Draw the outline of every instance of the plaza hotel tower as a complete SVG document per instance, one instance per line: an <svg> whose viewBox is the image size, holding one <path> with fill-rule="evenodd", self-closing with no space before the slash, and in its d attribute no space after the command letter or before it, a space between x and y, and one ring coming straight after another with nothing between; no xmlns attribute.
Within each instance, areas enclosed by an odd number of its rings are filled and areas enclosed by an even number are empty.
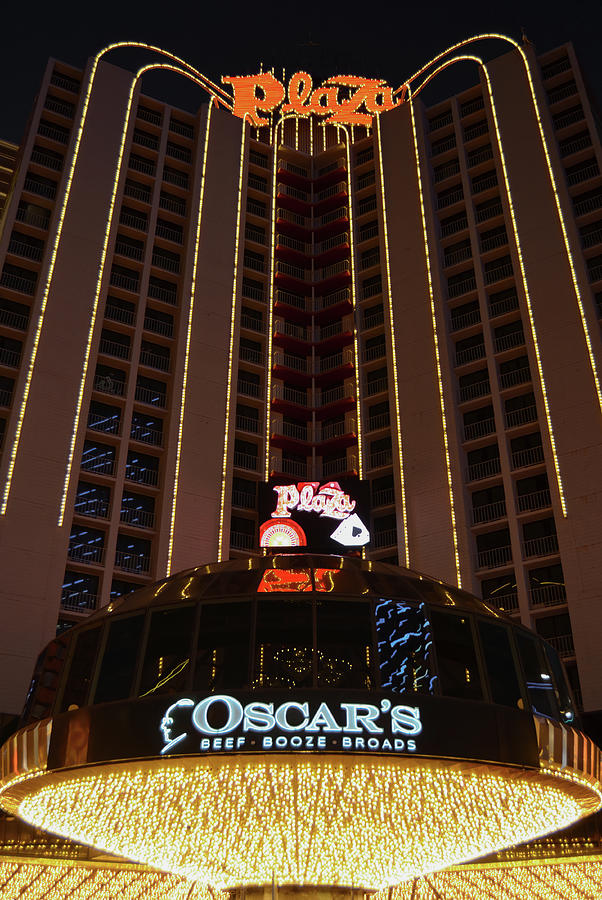
<svg viewBox="0 0 602 900"><path fill-rule="evenodd" d="M563 657L579 703L590 713L602 710L602 392L600 388L602 291L602 186L599 136L578 63L570 44L544 54L493 38L475 45L492 59L485 68L470 47L455 51L474 72L474 86L429 108L418 92L362 125L329 124L320 115L271 116L256 126L231 113L222 91L178 60L148 49L149 66L174 69L200 84L196 115L145 95L143 75L130 72L127 46L92 59L84 71L50 59L18 154L3 214L0 241L0 421L2 432L0 519L0 645L2 713L19 712L37 653L52 635L132 589L189 566L256 552L257 484L273 474L298 482L358 476L370 482L372 539L367 557L410 566L476 593L537 630ZM410 84L436 73L442 97L449 54Z"/></svg>

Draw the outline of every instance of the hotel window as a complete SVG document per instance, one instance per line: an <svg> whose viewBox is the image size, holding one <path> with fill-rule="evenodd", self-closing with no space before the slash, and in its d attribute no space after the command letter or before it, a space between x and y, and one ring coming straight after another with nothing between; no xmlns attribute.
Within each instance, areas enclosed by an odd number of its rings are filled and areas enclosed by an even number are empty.
<svg viewBox="0 0 602 900"><path fill-rule="evenodd" d="M115 567L138 574L145 574L149 572L151 559L151 545L150 541L139 538L135 538L125 534L119 534L117 539L115 559Z"/></svg>
<svg viewBox="0 0 602 900"><path fill-rule="evenodd" d="M152 612L149 634L146 647L139 691L139 696L155 695L166 692L183 690L189 678L191 649L196 609L191 606L170 610Z"/></svg>
<svg viewBox="0 0 602 900"><path fill-rule="evenodd" d="M327 595L318 594L316 599L317 659L318 687L325 688L370 688L373 684L373 666L371 640L367 644L367 636L371 634L371 617L369 603L330 599Z"/></svg>
<svg viewBox="0 0 602 900"><path fill-rule="evenodd" d="M94 441L85 440L82 456L81 468L86 471L92 472L98 475L113 475L114 471L116 452L114 447Z"/></svg>
<svg viewBox="0 0 602 900"><path fill-rule="evenodd" d="M193 690L207 692L246 688L249 684L249 654L252 625L251 601L229 603L203 603L201 610L193 686Z"/></svg>
<svg viewBox="0 0 602 900"><path fill-rule="evenodd" d="M312 593L295 596L272 596L259 600L257 605L256 646L254 669L254 685L261 687L302 688L313 686L313 656Z"/></svg>
<svg viewBox="0 0 602 900"><path fill-rule="evenodd" d="M533 636L528 632L521 629L516 629L515 636L526 682L529 703L533 712L537 714L552 718L558 718L557 700L555 693L548 662L544 654L543 645Z"/></svg>
<svg viewBox="0 0 602 900"><path fill-rule="evenodd" d="M431 628L424 604L419 605L401 600L380 599L376 601L375 614L376 634L381 688L400 693L410 692L423 693L432 693L433 673L430 647L432 647Z"/></svg>
<svg viewBox="0 0 602 900"><path fill-rule="evenodd" d="M133 686L133 679L136 668L144 621L144 614L117 619L110 624L109 631L102 658L101 666L93 702L98 704L127 698L130 694ZM70 676L69 682L73 681Z"/></svg>
<svg viewBox="0 0 602 900"><path fill-rule="evenodd" d="M157 485L159 473L159 461L157 457L129 450L126 464L125 473L125 478L130 481L151 486Z"/></svg>
<svg viewBox="0 0 602 900"><path fill-rule="evenodd" d="M64 577L61 598L61 608L78 612L82 611L95 610L98 601L99 579L97 575L73 571L66 569Z"/></svg>
<svg viewBox="0 0 602 900"><path fill-rule="evenodd" d="M489 622L478 620L478 627L488 678L491 697L494 703L517 708L523 708L522 695L513 654L511 647L508 629L504 626Z"/></svg>
<svg viewBox="0 0 602 900"><path fill-rule="evenodd" d="M88 482L80 481L77 488L77 492L74 505L74 514L84 516L88 516L102 518L107 518L109 513L110 499L110 488L106 486Z"/></svg>
<svg viewBox="0 0 602 900"><path fill-rule="evenodd" d="M86 705L88 698L88 693L91 683L98 651L102 626L98 626L86 630L80 631L75 638L75 647L72 654L71 664L67 672L65 690L63 695L60 710L64 712L73 707L79 708Z"/></svg>
<svg viewBox="0 0 602 900"><path fill-rule="evenodd" d="M155 522L155 497L144 494L135 494L125 490L122 497L120 513L120 521L125 524L139 528L154 528Z"/></svg>
<svg viewBox="0 0 602 900"><path fill-rule="evenodd" d="M141 587L139 583L133 583L117 579L113 579L111 584L110 597L112 601L117 598L128 594Z"/></svg>
<svg viewBox="0 0 602 900"><path fill-rule="evenodd" d="M438 677L441 693L445 696L466 699L482 699L483 694L473 637L470 618L464 616L449 614L432 609L430 615L434 636L434 643L436 650Z"/></svg>
<svg viewBox="0 0 602 900"><path fill-rule="evenodd" d="M160 418L153 417L134 411L132 415L131 431L130 436L134 440L157 446L161 446L163 441L163 422Z"/></svg>

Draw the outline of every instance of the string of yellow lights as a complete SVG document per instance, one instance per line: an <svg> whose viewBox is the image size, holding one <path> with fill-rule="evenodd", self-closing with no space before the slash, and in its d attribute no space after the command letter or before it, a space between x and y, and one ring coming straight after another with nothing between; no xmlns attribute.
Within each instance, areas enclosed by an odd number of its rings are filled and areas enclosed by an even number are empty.
<svg viewBox="0 0 602 900"><path fill-rule="evenodd" d="M434 350L435 364L437 375L445 461L450 507L450 514L453 546L457 583L458 587L462 588L462 579L459 549L459 543L455 507L453 482L447 425L447 421L437 325L435 302L430 257L430 250L426 220L421 168L414 105L414 100L409 96L410 113L411 119L422 228L426 267Z"/></svg>

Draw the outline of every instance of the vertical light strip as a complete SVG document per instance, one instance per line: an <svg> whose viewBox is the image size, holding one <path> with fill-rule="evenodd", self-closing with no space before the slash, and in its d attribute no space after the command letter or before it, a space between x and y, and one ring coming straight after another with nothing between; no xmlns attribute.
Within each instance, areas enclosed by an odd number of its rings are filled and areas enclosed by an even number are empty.
<svg viewBox="0 0 602 900"><path fill-rule="evenodd" d="M405 562L406 567L410 567L409 537L407 515L402 435L401 429L397 367L396 347L391 287L387 217L381 140L380 117L376 115L376 135L379 163L383 225L383 239L385 254L385 268L387 283L387 295L392 356L392 362L398 453L400 472L401 499L404 540Z"/></svg>
<svg viewBox="0 0 602 900"><path fill-rule="evenodd" d="M226 494L228 454L228 447L230 428L230 411L232 391L232 371L235 329L240 236L242 213L242 195L247 123L246 118L242 120L240 154L236 224L233 281L231 309L230 338L227 377L224 442L218 540L218 561L222 561L224 554L223 541Z"/></svg>
<svg viewBox="0 0 602 900"><path fill-rule="evenodd" d="M358 334L356 322L356 295L355 248L352 194L352 173L350 148L351 138L348 130L345 126L342 130L345 137L345 143L347 167L349 223L350 260L351 272L351 293L353 313L353 325L354 359L356 378L356 408L358 451L358 478L363 479L363 439L361 423L360 387L361 375L359 364L359 357Z"/></svg>
<svg viewBox="0 0 602 900"><path fill-rule="evenodd" d="M208 105L204 141L202 165L198 212L197 219L190 294L184 363L176 453L172 507L171 512L166 575L170 576L171 572L175 528L176 513L180 471L184 416L185 410L190 347L194 306L201 228L205 188L205 180L211 119L213 104L213 98L211 98Z"/></svg>
<svg viewBox="0 0 602 900"><path fill-rule="evenodd" d="M278 131L280 127L284 130L283 119L276 126L273 133L272 150L272 182L270 236L270 265L268 295L267 326L266 377L265 446L265 464L264 481L268 481L270 470L270 439L271 417L272 361L274 289L275 265L275 241L277 190L278 146Z"/></svg>
<svg viewBox="0 0 602 900"><path fill-rule="evenodd" d="M410 96L409 100L419 197L423 240L425 256L432 328L435 360L437 374L443 441L449 496L452 534L457 583L458 587L462 588L462 583L457 526L455 510L454 493L447 427L447 422L440 356L434 295L425 208L414 105L414 100Z"/></svg>
<svg viewBox="0 0 602 900"><path fill-rule="evenodd" d="M562 512L563 516L567 517L567 509L555 440L546 385L533 312L518 229L503 148L492 89L488 71L486 66L480 59L475 58L482 68L486 82L493 118L504 181L505 189L512 225L514 239L518 258L535 354L541 388L548 431Z"/></svg>
<svg viewBox="0 0 602 900"><path fill-rule="evenodd" d="M114 178L98 272L94 297L91 314L77 399L64 482L59 511L58 526L62 527L63 523L77 437L93 337L106 260L116 198L132 104L138 77L138 74L131 83L122 131L116 170Z"/></svg>

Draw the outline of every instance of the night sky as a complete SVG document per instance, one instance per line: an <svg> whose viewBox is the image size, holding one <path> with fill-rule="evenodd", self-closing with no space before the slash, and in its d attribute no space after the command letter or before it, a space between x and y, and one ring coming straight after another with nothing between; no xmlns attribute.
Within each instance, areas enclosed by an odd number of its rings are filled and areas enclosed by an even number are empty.
<svg viewBox="0 0 602 900"><path fill-rule="evenodd" d="M81 67L98 49L115 40L139 40L156 44L179 55L216 81L223 74L244 74L258 71L260 60L280 74L284 66L288 73L304 67L314 76L314 84L332 74L356 74L385 77L395 87L440 50L465 37L490 30L505 33L520 41L522 27L539 53L572 39L575 46L591 93L602 108L602 5L599 0L575 0L561 5L557 0L549 2L439 2L398 0L396 4L339 0L330 4L289 2L226 3L222 2L137 2L108 0L94 4L34 2L5 4L1 14L0 63L2 94L0 137L19 142L47 60L51 56ZM160 75L160 81L145 80L143 91L191 110L199 104L198 90L174 75ZM447 84L446 95L475 82L475 70L465 66ZM149 58L114 54L112 62L133 69Z"/></svg>

